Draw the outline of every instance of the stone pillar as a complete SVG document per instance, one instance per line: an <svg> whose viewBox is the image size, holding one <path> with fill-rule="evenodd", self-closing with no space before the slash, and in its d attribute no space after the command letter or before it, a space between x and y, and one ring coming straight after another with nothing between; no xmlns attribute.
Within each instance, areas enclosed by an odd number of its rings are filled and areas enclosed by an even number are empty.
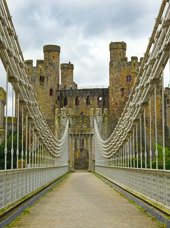
<svg viewBox="0 0 170 228"><path fill-rule="evenodd" d="M87 150L87 136L88 135L84 134L84 149Z"/></svg>
<svg viewBox="0 0 170 228"><path fill-rule="evenodd" d="M91 135L91 163L92 161L91 167L91 171L94 172L95 170L95 153L94 148L95 150L94 145L95 147L94 142L94 135Z"/></svg>
<svg viewBox="0 0 170 228"><path fill-rule="evenodd" d="M72 171L72 165L73 167L72 160L72 155L73 151L72 150L73 147L72 138L73 137L70 133L69 138L69 170Z"/></svg>
<svg viewBox="0 0 170 228"><path fill-rule="evenodd" d="M90 135L87 135L87 144L86 142L88 153L89 151L89 166L88 171L91 171L91 153L90 140Z"/></svg>
<svg viewBox="0 0 170 228"><path fill-rule="evenodd" d="M102 119L103 117L102 122L102 135L104 140L106 140L108 138L109 134L108 130L109 132L108 123L108 109L106 108L104 108L104 113Z"/></svg>
<svg viewBox="0 0 170 228"><path fill-rule="evenodd" d="M93 128L93 123L94 113L94 109L92 107L90 110L90 128Z"/></svg>
<svg viewBox="0 0 170 228"><path fill-rule="evenodd" d="M75 142L76 144L75 140L75 136L73 134L72 136L72 162L71 171L72 171L76 170L74 168L74 155L76 148Z"/></svg>

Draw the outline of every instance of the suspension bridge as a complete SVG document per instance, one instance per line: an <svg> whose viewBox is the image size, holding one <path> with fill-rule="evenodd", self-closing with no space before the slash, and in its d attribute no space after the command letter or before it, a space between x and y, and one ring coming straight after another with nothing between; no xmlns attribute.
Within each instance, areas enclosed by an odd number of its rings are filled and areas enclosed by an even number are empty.
<svg viewBox="0 0 170 228"><path fill-rule="evenodd" d="M143 59L127 102L115 128L109 138L105 140L101 137L97 120L93 117L92 130L89 134L75 134L69 125L70 119L68 118L65 123L65 129L62 129L63 134L61 138L56 138L48 125L35 96L33 88L27 73L23 55L7 4L5 0L0 0L0 57L6 73L5 122L4 138L1 143L3 149L2 165L0 173L0 207L2 216L18 204L61 178L66 174L73 170L74 154L75 146L83 142L84 148L89 151L89 169L112 185L119 191L140 205L143 202L164 213L168 216L170 212L170 162L165 140L165 107L164 84L164 69L169 59L170 49L170 1L163 0ZM20 227L143 227L158 227L155 223L146 217L121 196L111 190L91 173L75 172L57 188L33 208L33 213L22 221ZM8 131L9 124L8 111L9 105L8 88L9 82L12 86L12 103L11 132ZM170 227L170 221L166 218L148 207L151 214ZM1 228L13 221L9 219L0 222ZM158 143L158 136L161 143L161 153ZM157 110L158 102L162 111ZM158 123L158 114L162 121ZM14 116L14 102L16 107ZM16 129L13 128L16 120ZM122 216L123 220L117 218ZM161 94L159 88L161 84Z"/></svg>

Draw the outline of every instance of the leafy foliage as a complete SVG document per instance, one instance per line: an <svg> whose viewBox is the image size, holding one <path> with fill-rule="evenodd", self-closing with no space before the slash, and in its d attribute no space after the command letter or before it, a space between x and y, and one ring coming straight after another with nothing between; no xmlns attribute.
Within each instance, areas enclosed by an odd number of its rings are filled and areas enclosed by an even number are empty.
<svg viewBox="0 0 170 228"><path fill-rule="evenodd" d="M163 169L163 147L159 144L157 144L158 154L158 167L159 169ZM170 170L170 148L165 147L165 165L166 169ZM154 161L153 159L152 164L153 168L156 168L156 158L154 158ZM155 147L156 149L156 144Z"/></svg>
<svg viewBox="0 0 170 228"><path fill-rule="evenodd" d="M11 150L12 140L12 136L11 131L8 135L7 140L7 168L10 169L11 167ZM5 141L3 141L0 145L0 169L4 169L4 153L5 145ZM13 162L14 160L13 165L15 169L16 167L16 163L17 157L16 157L17 141L17 132L14 132L13 137L13 145L14 151ZM21 154L21 150L22 140L21 133L19 136L19 146L20 150L19 154Z"/></svg>

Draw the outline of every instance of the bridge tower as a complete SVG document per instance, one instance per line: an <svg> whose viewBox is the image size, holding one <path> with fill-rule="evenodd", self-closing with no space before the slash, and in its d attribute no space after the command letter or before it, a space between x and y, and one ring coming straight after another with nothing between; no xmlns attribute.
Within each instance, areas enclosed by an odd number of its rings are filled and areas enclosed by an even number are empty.
<svg viewBox="0 0 170 228"><path fill-rule="evenodd" d="M111 42L110 45L110 53L109 74L109 114L110 118L113 123L113 128L114 128L122 112L127 100L129 95L130 95L131 89L134 83L135 77L137 73L140 62L139 64L137 57L131 57L131 61L129 63L126 56L126 43L124 42Z"/></svg>

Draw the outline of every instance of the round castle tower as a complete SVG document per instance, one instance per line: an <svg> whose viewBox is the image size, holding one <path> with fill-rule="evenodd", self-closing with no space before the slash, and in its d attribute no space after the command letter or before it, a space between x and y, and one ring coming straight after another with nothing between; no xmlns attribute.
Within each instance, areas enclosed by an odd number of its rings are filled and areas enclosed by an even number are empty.
<svg viewBox="0 0 170 228"><path fill-rule="evenodd" d="M121 59L126 58L126 43L124 42L111 42L109 47L110 51L110 61L119 61Z"/></svg>
<svg viewBox="0 0 170 228"><path fill-rule="evenodd" d="M62 63L60 67L61 69L61 82L62 88L67 89L73 89L74 85L73 79L73 75L74 65L69 62L70 63Z"/></svg>
<svg viewBox="0 0 170 228"><path fill-rule="evenodd" d="M53 85L54 88L52 89L55 89L59 87L59 70L60 54L60 46L56 45L46 45L43 47L44 57L44 67L52 68L48 70L50 71L49 73L49 75L51 71L54 75L52 75L51 80L52 78L50 87L51 86Z"/></svg>
<svg viewBox="0 0 170 228"><path fill-rule="evenodd" d="M139 65L137 57L133 56L129 62L126 56L126 43L124 42L111 42L109 47L110 49L110 53L109 74L109 113L111 120L112 118L113 128L114 128L124 108L134 82L136 73L137 73Z"/></svg>

